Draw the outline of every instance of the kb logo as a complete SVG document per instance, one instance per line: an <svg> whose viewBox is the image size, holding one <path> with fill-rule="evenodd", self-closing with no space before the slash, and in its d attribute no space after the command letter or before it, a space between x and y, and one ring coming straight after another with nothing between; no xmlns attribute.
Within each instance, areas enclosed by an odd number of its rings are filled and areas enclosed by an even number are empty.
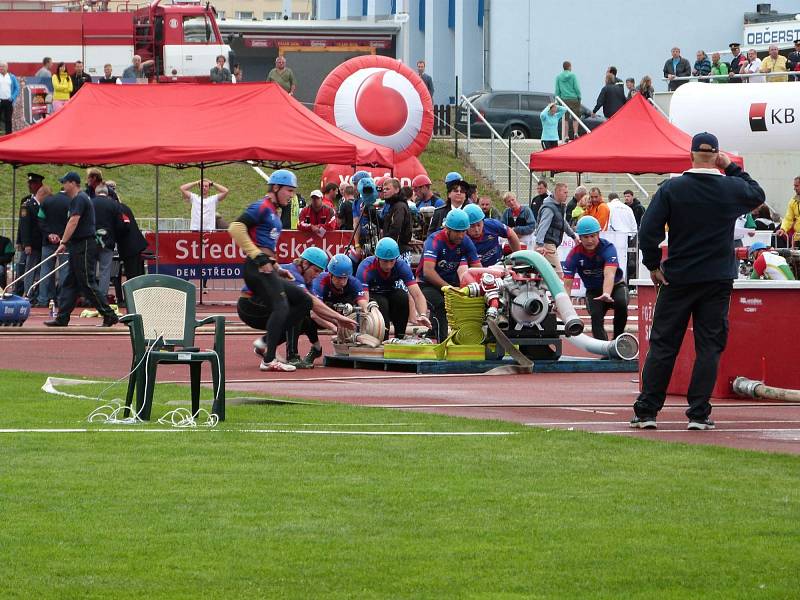
<svg viewBox="0 0 800 600"><path fill-rule="evenodd" d="M751 131L756 132L764 132L768 131L767 120L773 125L792 124L795 122L795 112L794 108L778 108L770 109L767 115L767 103L752 103L750 107L749 116L749 122Z"/></svg>

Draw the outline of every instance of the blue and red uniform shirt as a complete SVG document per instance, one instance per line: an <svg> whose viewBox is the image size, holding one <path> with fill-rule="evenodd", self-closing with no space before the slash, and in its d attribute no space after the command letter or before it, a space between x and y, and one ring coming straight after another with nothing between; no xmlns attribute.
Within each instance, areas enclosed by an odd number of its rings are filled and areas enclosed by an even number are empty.
<svg viewBox="0 0 800 600"><path fill-rule="evenodd" d="M295 280L291 282L302 289L307 290L307 286L303 275L298 267L293 261L289 263L280 265L281 268L291 273Z"/></svg>
<svg viewBox="0 0 800 600"><path fill-rule="evenodd" d="M353 276L348 276L348 281L343 290L338 290L333 286L330 273L323 271L312 283L311 292L327 304L346 303L354 304L361 299L366 298L364 287L360 281Z"/></svg>
<svg viewBox="0 0 800 600"><path fill-rule="evenodd" d="M576 245L569 254L564 265L564 276L572 279L576 273L580 276L587 290L603 289L603 271L606 266L617 266L613 283L617 284L623 280L623 274L620 268L616 248L612 243L604 239L600 239L598 247L592 252L587 251L581 244Z"/></svg>
<svg viewBox="0 0 800 600"><path fill-rule="evenodd" d="M446 229L441 229L428 236L424 244L423 257L417 271L417 277L420 282L425 282L423 266L426 262L435 262L435 269L439 276L449 284L455 286L459 285L458 269L461 265L480 266L480 260L474 244L467 235L460 244L454 245L449 242Z"/></svg>
<svg viewBox="0 0 800 600"><path fill-rule="evenodd" d="M445 202L444 200L437 196L433 196L428 200L422 200L416 201L417 208L433 207L437 208L441 206L444 206Z"/></svg>
<svg viewBox="0 0 800 600"><path fill-rule="evenodd" d="M487 218L482 222L484 223L483 232L481 238L477 240L471 237L469 238L475 246L483 267L488 267L495 264L500 261L503 255L503 251L498 238L508 238L508 227L496 219Z"/></svg>
<svg viewBox="0 0 800 600"><path fill-rule="evenodd" d="M276 252L276 248L282 229L281 219L275 206L269 198L265 197L251 204L237 220L248 227L249 234L256 246Z"/></svg>
<svg viewBox="0 0 800 600"><path fill-rule="evenodd" d="M367 258L360 263L357 271L356 278L368 287L369 293L388 293L397 288L397 282L401 280L406 287L418 284L411 269L407 262L399 257L389 273L384 273L379 267L379 261L374 255Z"/></svg>

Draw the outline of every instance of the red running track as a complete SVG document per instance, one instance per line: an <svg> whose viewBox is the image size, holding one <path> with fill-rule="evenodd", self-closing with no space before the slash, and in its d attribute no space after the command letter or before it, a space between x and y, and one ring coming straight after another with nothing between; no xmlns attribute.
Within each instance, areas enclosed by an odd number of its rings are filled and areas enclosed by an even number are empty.
<svg viewBox="0 0 800 600"><path fill-rule="evenodd" d="M715 431L686 432L685 398L670 396L660 417L658 431L631 430L627 425L638 389L637 373L494 375L416 375L378 371L320 367L292 373L263 373L258 370L260 359L253 353L251 343L258 333L242 329L231 306L205 306L198 309L207 314L225 314L228 320L238 325L227 337L226 362L229 396L232 391L265 393L283 397L386 407L467 417L507 420L539 427L582 430L602 434L629 435L662 441L709 444L775 452L800 453L800 404L759 403L747 400L723 400L714 403ZM73 319L68 329L45 330L41 326L46 310L38 308L23 328L0 328L1 367L45 374L69 374L87 377L123 377L130 366L130 344L124 326L98 330L95 319ZM159 368L159 381L189 382L187 368L165 364ZM200 347L210 346L210 336L199 336ZM329 340L322 338L327 352L331 350ZM228 415L235 420L235 406Z"/></svg>

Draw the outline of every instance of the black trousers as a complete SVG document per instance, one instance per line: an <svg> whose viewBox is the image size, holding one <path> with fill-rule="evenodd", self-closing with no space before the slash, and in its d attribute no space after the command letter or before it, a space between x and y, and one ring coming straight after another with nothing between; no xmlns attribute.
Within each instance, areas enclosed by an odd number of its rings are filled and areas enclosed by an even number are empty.
<svg viewBox="0 0 800 600"><path fill-rule="evenodd" d="M388 337L389 326L390 322L394 327L395 337L400 338L404 337L409 317L409 312L408 293L404 290L400 288L395 288L388 292L376 292L370 293L370 299L376 302L384 319L386 326L384 334L384 340Z"/></svg>
<svg viewBox="0 0 800 600"><path fill-rule="evenodd" d="M12 124L13 104L10 99L0 100L0 120L3 124L6 135L12 133Z"/></svg>
<svg viewBox="0 0 800 600"><path fill-rule="evenodd" d="M707 418L711 412L710 396L715 384L720 357L726 345L728 333L728 315L732 286L731 280L682 285L661 286L657 296L649 342L650 346L642 373L642 390L633 408L638 417L654 417L663 406L667 389L678 353L691 316L693 322L694 341L696 357L687 394L688 407L686 414L690 419L699 420Z"/></svg>
<svg viewBox="0 0 800 600"><path fill-rule="evenodd" d="M59 294L57 321L64 323L68 323L77 301L78 295L82 295L104 318L117 317L107 303L105 295L100 292L96 276L96 268L99 248L95 237L80 240L70 241L68 248L69 264L69 272Z"/></svg>
<svg viewBox="0 0 800 600"><path fill-rule="evenodd" d="M419 285L422 292L426 299L430 311L430 315L434 334L438 342L442 342L447 338L449 327L445 307L444 295L440 288L422 281Z"/></svg>
<svg viewBox="0 0 800 600"><path fill-rule="evenodd" d="M311 301L307 293L289 281L281 279L276 273L262 273L249 257L244 264L244 281L254 294L253 303L262 307L263 322L259 321L257 326L247 323L252 327L266 330L265 340L267 347L263 359L265 363L274 360L277 347L285 340L297 340L294 328L298 326L303 318L309 314L311 307ZM296 354L296 348L287 347L287 354Z"/></svg>
<svg viewBox="0 0 800 600"><path fill-rule="evenodd" d="M604 319L609 309L613 308L614 312L613 327L614 339L624 332L627 323L628 311L628 291L626 285L621 282L614 286L611 295L614 301L613 303L593 300L602 294L602 289L586 289L586 301L587 309L591 317L592 333L594 339L609 340L604 328Z"/></svg>

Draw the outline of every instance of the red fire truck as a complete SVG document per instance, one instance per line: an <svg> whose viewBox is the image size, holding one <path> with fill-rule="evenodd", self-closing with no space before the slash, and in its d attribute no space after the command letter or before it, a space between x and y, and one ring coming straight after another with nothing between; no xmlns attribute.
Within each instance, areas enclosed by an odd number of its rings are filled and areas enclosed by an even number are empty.
<svg viewBox="0 0 800 600"><path fill-rule="evenodd" d="M113 65L113 74L119 77L131 63L134 54L141 56L143 61L154 60L155 66L153 77L169 81L207 78L217 55L230 56L230 47L222 42L213 7L207 4L175 2L162 6L159 0L154 0L148 5L137 5L127 2L117 3L107 0L86 0L82 2L52 3L44 0L30 1L11 0L0 4L0 12L0 58L9 63L9 70L17 75L32 76L41 66L43 57L52 57L55 63L63 61L71 66L77 60L83 61L85 69L92 76L102 76L104 63Z"/></svg>

